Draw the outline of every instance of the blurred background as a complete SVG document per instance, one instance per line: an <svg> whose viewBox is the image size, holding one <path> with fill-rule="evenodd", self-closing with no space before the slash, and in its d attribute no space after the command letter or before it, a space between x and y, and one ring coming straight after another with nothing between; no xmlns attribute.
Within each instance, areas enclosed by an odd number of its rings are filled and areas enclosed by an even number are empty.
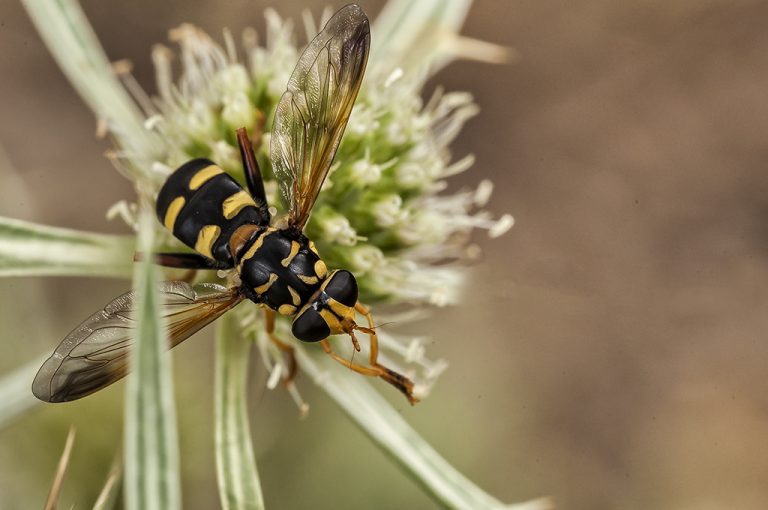
<svg viewBox="0 0 768 510"><path fill-rule="evenodd" d="M453 362L429 399L413 409L388 392L402 413L451 463L494 495L508 503L550 494L560 508L768 509L768 230L765 225L768 212L768 3L748 0L595 1L580 2L476 0L462 33L515 48L521 59L507 67L458 62L441 72L424 90L428 96L437 84L473 93L482 110L453 145L455 157L476 153L476 166L450 183L454 188L490 177L497 187L489 209L516 216L517 225L501 239L476 238L484 250L462 308L435 311L432 320L406 330L433 334L430 354ZM1 2L0 23L0 214L47 224L102 232L127 233L122 222L105 220L105 209L134 193L103 156L108 144L95 138L95 119L61 74L18 3ZM328 398L304 379L301 389L313 408L303 422L285 393L253 391L251 422L268 508L434 508L434 504L354 427ZM0 431L0 508L41 508L70 423L76 424L78 434L62 501L83 509L94 502L122 436L122 384L73 404L43 406ZM238 35L245 26L264 27L261 11L270 4L297 21L304 7L317 14L326 3L301 1L86 2L82 3L111 60L130 59L139 83L154 92L150 50L153 43L167 41L167 30L185 21L199 25L217 38L225 26ZM127 289L128 281L77 278L0 280L0 369L8 371L52 350L66 332L102 304ZM207 333L174 352L186 509L218 507L211 435L213 345ZM384 2L359 0L372 19ZM255 370L253 388L261 388L265 373Z"/></svg>

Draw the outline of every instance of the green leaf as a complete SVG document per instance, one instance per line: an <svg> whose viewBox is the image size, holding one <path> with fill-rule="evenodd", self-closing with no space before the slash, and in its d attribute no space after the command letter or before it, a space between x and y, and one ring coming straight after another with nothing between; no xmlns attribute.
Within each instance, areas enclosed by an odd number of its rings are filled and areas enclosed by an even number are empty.
<svg viewBox="0 0 768 510"><path fill-rule="evenodd" d="M158 271L148 256L144 261L135 265L134 284L137 298L136 313L136 342L131 354L133 373L129 374L126 386L125 439L125 505L128 510L171 510L181 508L178 442L173 395L170 358L166 353L167 341L163 320L160 313L162 303L157 291ZM145 253L152 253L154 249L154 225L156 221L147 202L143 200L139 220L139 249Z"/></svg>
<svg viewBox="0 0 768 510"><path fill-rule="evenodd" d="M224 510L260 510L264 508L263 498L256 465L250 433L246 395L247 373L249 358L252 342L243 337L236 311L232 311L218 320L215 374L215 413L214 417L217 475L221 505Z"/></svg>
<svg viewBox="0 0 768 510"><path fill-rule="evenodd" d="M67 275L125 277L130 276L134 249L134 242L132 237L99 234L47 226L9 218L0 217L0 276L10 277L17 276L40 276Z"/></svg>
<svg viewBox="0 0 768 510"><path fill-rule="evenodd" d="M422 486L438 504L450 509L523 510L541 510L551 508L551 502L546 498L525 503L509 505L502 503L484 491L458 471L436 452L371 385L363 376L340 366L318 348L309 348L295 343L296 353L300 366L326 392L375 444L402 466L406 473Z"/></svg>

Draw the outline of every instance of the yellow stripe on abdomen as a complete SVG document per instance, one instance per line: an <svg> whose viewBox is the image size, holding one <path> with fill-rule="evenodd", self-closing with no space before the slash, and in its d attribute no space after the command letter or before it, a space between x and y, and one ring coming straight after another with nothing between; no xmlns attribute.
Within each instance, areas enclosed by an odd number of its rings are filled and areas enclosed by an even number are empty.
<svg viewBox="0 0 768 510"><path fill-rule="evenodd" d="M245 191L241 190L225 199L222 204L222 212L224 217L228 220L233 218L244 208L248 206L256 206L256 205L251 196Z"/></svg>
<svg viewBox="0 0 768 510"><path fill-rule="evenodd" d="M173 232L175 223L181 210L185 204L185 199L183 196L179 196L172 201L169 205L166 212L164 220L164 225L169 231Z"/></svg>
<svg viewBox="0 0 768 510"><path fill-rule="evenodd" d="M190 180L189 185L189 189L193 191L198 189L206 182L217 175L223 173L222 169L215 165L210 165L198 171Z"/></svg>
<svg viewBox="0 0 768 510"><path fill-rule="evenodd" d="M206 225L199 230L197 241L195 245L195 250L204 255L210 258L214 259L212 252L213 246L220 234L221 228L216 225Z"/></svg>

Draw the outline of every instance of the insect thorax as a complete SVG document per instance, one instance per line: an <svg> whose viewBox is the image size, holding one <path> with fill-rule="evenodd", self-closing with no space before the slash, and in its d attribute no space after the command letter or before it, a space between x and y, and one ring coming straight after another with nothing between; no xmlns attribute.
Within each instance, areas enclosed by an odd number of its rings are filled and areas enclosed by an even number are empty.
<svg viewBox="0 0 768 510"><path fill-rule="evenodd" d="M264 304L284 315L293 315L311 298L327 275L327 268L319 256L313 243L302 234L288 230L281 230L270 227L259 234L244 248L237 265L246 295L253 301Z"/></svg>

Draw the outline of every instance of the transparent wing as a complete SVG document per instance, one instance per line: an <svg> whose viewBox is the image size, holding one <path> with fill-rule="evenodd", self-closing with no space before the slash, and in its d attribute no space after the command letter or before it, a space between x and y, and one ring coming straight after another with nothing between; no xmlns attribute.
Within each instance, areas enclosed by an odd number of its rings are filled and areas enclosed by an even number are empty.
<svg viewBox="0 0 768 510"><path fill-rule="evenodd" d="M364 75L370 43L369 20L358 5L348 5L337 12L303 52L289 81L286 91L277 105L270 146L272 164L283 194L289 206L289 224L302 230L329 170L349 117Z"/></svg>
<svg viewBox="0 0 768 510"><path fill-rule="evenodd" d="M135 325L135 292L129 292L113 300L78 326L63 340L49 359L42 366L33 382L32 391L38 399L49 402L64 402L78 399L101 389L125 376L127 372L127 355L134 341L132 331ZM203 284L193 287L183 282L172 281L161 283L159 290L164 299L163 313L166 322L170 347L174 347L239 303L243 298L237 289L228 290L224 287L212 284Z"/></svg>

